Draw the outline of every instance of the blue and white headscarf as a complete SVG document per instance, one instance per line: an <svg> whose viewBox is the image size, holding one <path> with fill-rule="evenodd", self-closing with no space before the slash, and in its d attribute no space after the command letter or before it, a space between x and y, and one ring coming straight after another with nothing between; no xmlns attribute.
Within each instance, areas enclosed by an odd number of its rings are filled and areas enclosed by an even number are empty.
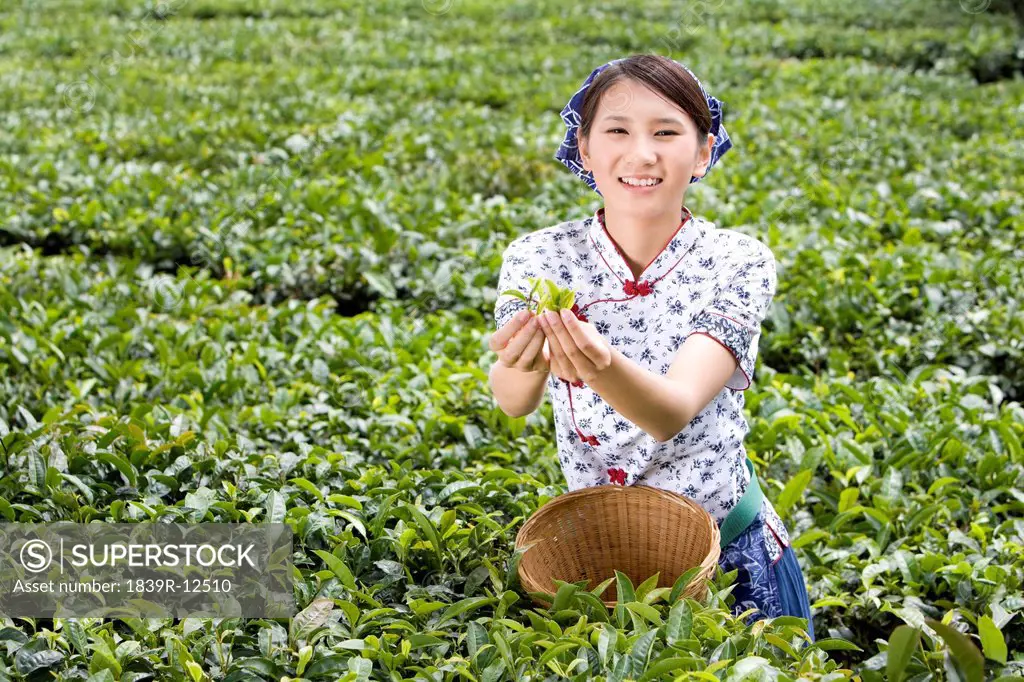
<svg viewBox="0 0 1024 682"><path fill-rule="evenodd" d="M601 196L592 173L583 167L577 143L577 131L581 123L581 114L585 93L597 75L608 67L624 60L615 59L595 69L561 111L560 115L567 128L564 138L553 158L562 162L568 169L581 178L596 192ZM707 172L713 167L720 157L733 147L722 121L722 102L707 93L700 81L685 65L673 60L677 64L687 71L696 81L707 101L712 118L710 133L716 136ZM690 185L697 182L702 178L695 176L690 179Z"/></svg>

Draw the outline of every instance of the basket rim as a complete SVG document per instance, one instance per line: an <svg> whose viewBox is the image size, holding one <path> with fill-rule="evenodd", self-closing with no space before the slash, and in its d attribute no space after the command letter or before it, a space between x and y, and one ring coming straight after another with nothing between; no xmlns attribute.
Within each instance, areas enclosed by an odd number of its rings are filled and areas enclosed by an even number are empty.
<svg viewBox="0 0 1024 682"><path fill-rule="evenodd" d="M563 507L583 497L629 494L636 496L648 496L661 497L672 504L688 508L708 523L716 542L720 542L720 528L712 515L694 499L677 492L644 484L634 484L626 486L611 484L605 484L594 486L589 486L558 495L539 507L523 524L517 533L514 548L518 550L524 546L528 531L538 524L540 519L556 513ZM541 540L535 540L525 548L528 549Z"/></svg>

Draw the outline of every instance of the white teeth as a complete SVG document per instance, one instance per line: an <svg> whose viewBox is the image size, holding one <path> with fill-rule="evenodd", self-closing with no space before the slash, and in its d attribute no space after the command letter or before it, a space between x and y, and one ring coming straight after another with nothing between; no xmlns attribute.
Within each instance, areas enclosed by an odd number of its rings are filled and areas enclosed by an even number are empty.
<svg viewBox="0 0 1024 682"><path fill-rule="evenodd" d="M640 180L632 178L619 178L623 183L635 186L650 186L661 183L661 179L648 179Z"/></svg>

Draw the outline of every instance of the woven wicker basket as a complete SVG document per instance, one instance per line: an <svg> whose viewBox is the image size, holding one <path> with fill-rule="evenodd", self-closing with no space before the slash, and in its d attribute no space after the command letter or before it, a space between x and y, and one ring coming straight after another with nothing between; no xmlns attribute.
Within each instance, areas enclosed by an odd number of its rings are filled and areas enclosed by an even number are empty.
<svg viewBox="0 0 1024 682"><path fill-rule="evenodd" d="M628 575L634 586L658 572L658 587L672 587L678 577L694 566L702 568L681 594L703 602L708 597L704 579L713 577L720 555L720 534L718 525L710 514L692 499L677 493L645 485L622 486L609 484L584 488L558 496L542 506L524 523L516 537L515 549L526 548L518 567L519 580L526 591L554 594L557 590L553 577L571 583L587 579L587 590L592 589L608 578L614 577L616 569ZM600 597L611 609L617 602L617 588L614 580ZM534 603L549 605L531 594Z"/></svg>

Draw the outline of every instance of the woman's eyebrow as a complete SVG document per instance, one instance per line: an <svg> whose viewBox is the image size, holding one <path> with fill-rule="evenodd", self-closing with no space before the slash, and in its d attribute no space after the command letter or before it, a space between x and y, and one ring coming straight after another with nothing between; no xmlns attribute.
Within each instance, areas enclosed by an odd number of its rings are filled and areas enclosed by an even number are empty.
<svg viewBox="0 0 1024 682"><path fill-rule="evenodd" d="M683 122L678 119L669 117L663 117L654 119L653 122L658 123L675 124L673 125L683 126ZM617 121L630 122L631 120L629 117L620 115L607 115L602 119L606 121Z"/></svg>

